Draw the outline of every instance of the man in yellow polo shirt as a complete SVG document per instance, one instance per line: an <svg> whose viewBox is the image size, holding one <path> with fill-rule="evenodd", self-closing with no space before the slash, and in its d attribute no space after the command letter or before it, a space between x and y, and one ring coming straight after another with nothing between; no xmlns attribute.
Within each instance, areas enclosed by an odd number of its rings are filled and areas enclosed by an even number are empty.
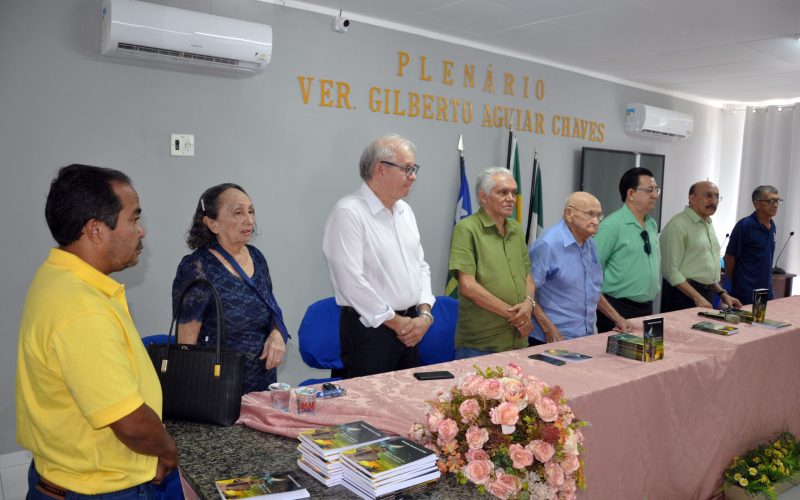
<svg viewBox="0 0 800 500"><path fill-rule="evenodd" d="M34 454L30 469L28 499L89 498L93 495L115 493L114 499L154 498L153 481L158 482L179 462L176 444L161 423L162 395L158 378L129 313L123 286L107 275L137 264L144 232L139 220L141 212L138 196L126 174L114 170L83 165L71 165L61 169L51 185L45 208L46 221L59 246L53 249L32 280L22 313L19 337L16 393L17 411L16 426L18 442Z"/></svg>

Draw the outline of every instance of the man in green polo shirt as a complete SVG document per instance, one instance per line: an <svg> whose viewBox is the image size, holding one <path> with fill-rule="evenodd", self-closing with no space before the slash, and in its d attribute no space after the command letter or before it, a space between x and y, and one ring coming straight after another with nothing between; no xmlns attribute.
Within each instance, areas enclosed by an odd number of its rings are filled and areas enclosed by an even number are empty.
<svg viewBox="0 0 800 500"><path fill-rule="evenodd" d="M455 336L456 360L528 346L527 336L532 332L531 316L535 305L535 286L530 273L530 262L521 226L517 221L509 218L515 207L516 184L509 170L502 168L489 168L480 173L476 183L476 193L481 206L480 210L457 224L452 235L449 270L458 281L459 299L459 313Z"/></svg>
<svg viewBox="0 0 800 500"><path fill-rule="evenodd" d="M662 290L661 313L694 307L702 307L711 308L715 293L727 307L741 307L741 301L728 295L720 285L720 247L711 218L716 211L721 198L717 187L713 182L703 181L692 185L689 191L688 207L673 217L663 229L660 239L660 245L662 256L662 271L664 279Z"/></svg>
<svg viewBox="0 0 800 500"><path fill-rule="evenodd" d="M598 258L603 269L603 280L602 293L615 310L626 319L653 314L652 302L659 292L660 284L660 253L657 240L659 227L650 214L661 192L650 170L637 167L626 171L620 179L619 192L624 205L604 219L594 237ZM597 332L611 331L616 324L598 309L597 316Z"/></svg>

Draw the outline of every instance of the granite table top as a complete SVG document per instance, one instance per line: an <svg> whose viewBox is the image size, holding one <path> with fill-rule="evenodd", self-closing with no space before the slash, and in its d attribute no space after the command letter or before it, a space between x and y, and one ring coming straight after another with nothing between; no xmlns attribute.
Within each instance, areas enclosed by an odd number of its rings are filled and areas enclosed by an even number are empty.
<svg viewBox="0 0 800 500"><path fill-rule="evenodd" d="M165 425L178 444L181 466L187 479L201 498L212 500L219 499L214 480L271 472L289 471L295 474L296 480L309 491L311 498L330 499L355 499L359 498L341 485L327 487L297 467L296 461L299 456L297 440L263 432L240 425L225 427L203 424L167 420ZM473 487L458 484L452 475L445 475L434 487L412 497L422 499L457 499L486 498Z"/></svg>

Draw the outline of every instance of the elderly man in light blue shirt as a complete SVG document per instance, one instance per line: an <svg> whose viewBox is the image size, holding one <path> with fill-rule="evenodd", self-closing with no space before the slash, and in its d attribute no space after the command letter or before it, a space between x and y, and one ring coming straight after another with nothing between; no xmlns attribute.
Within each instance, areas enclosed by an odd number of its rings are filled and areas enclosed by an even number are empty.
<svg viewBox="0 0 800 500"><path fill-rule="evenodd" d="M562 221L546 230L530 248L531 272L537 288L536 295L538 306L534 310L534 329L529 339L529 345L536 345L594 334L597 308L616 322L615 330L628 332L632 330L632 325L618 313L601 294L603 275L592 237L596 232L603 216L600 202L591 193L577 192L570 195L565 204Z"/></svg>

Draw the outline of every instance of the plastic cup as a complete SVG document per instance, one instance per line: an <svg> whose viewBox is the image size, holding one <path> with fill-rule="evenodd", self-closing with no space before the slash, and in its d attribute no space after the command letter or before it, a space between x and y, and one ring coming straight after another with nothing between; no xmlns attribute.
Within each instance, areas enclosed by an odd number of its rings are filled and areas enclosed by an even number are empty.
<svg viewBox="0 0 800 500"><path fill-rule="evenodd" d="M296 411L298 415L315 415L316 397L316 390L310 386L306 388L300 388L295 390L296 398Z"/></svg>
<svg viewBox="0 0 800 500"><path fill-rule="evenodd" d="M285 412L289 411L290 392L291 388L290 385L285 383L274 383L269 385L269 389L272 397L272 406L276 409Z"/></svg>

